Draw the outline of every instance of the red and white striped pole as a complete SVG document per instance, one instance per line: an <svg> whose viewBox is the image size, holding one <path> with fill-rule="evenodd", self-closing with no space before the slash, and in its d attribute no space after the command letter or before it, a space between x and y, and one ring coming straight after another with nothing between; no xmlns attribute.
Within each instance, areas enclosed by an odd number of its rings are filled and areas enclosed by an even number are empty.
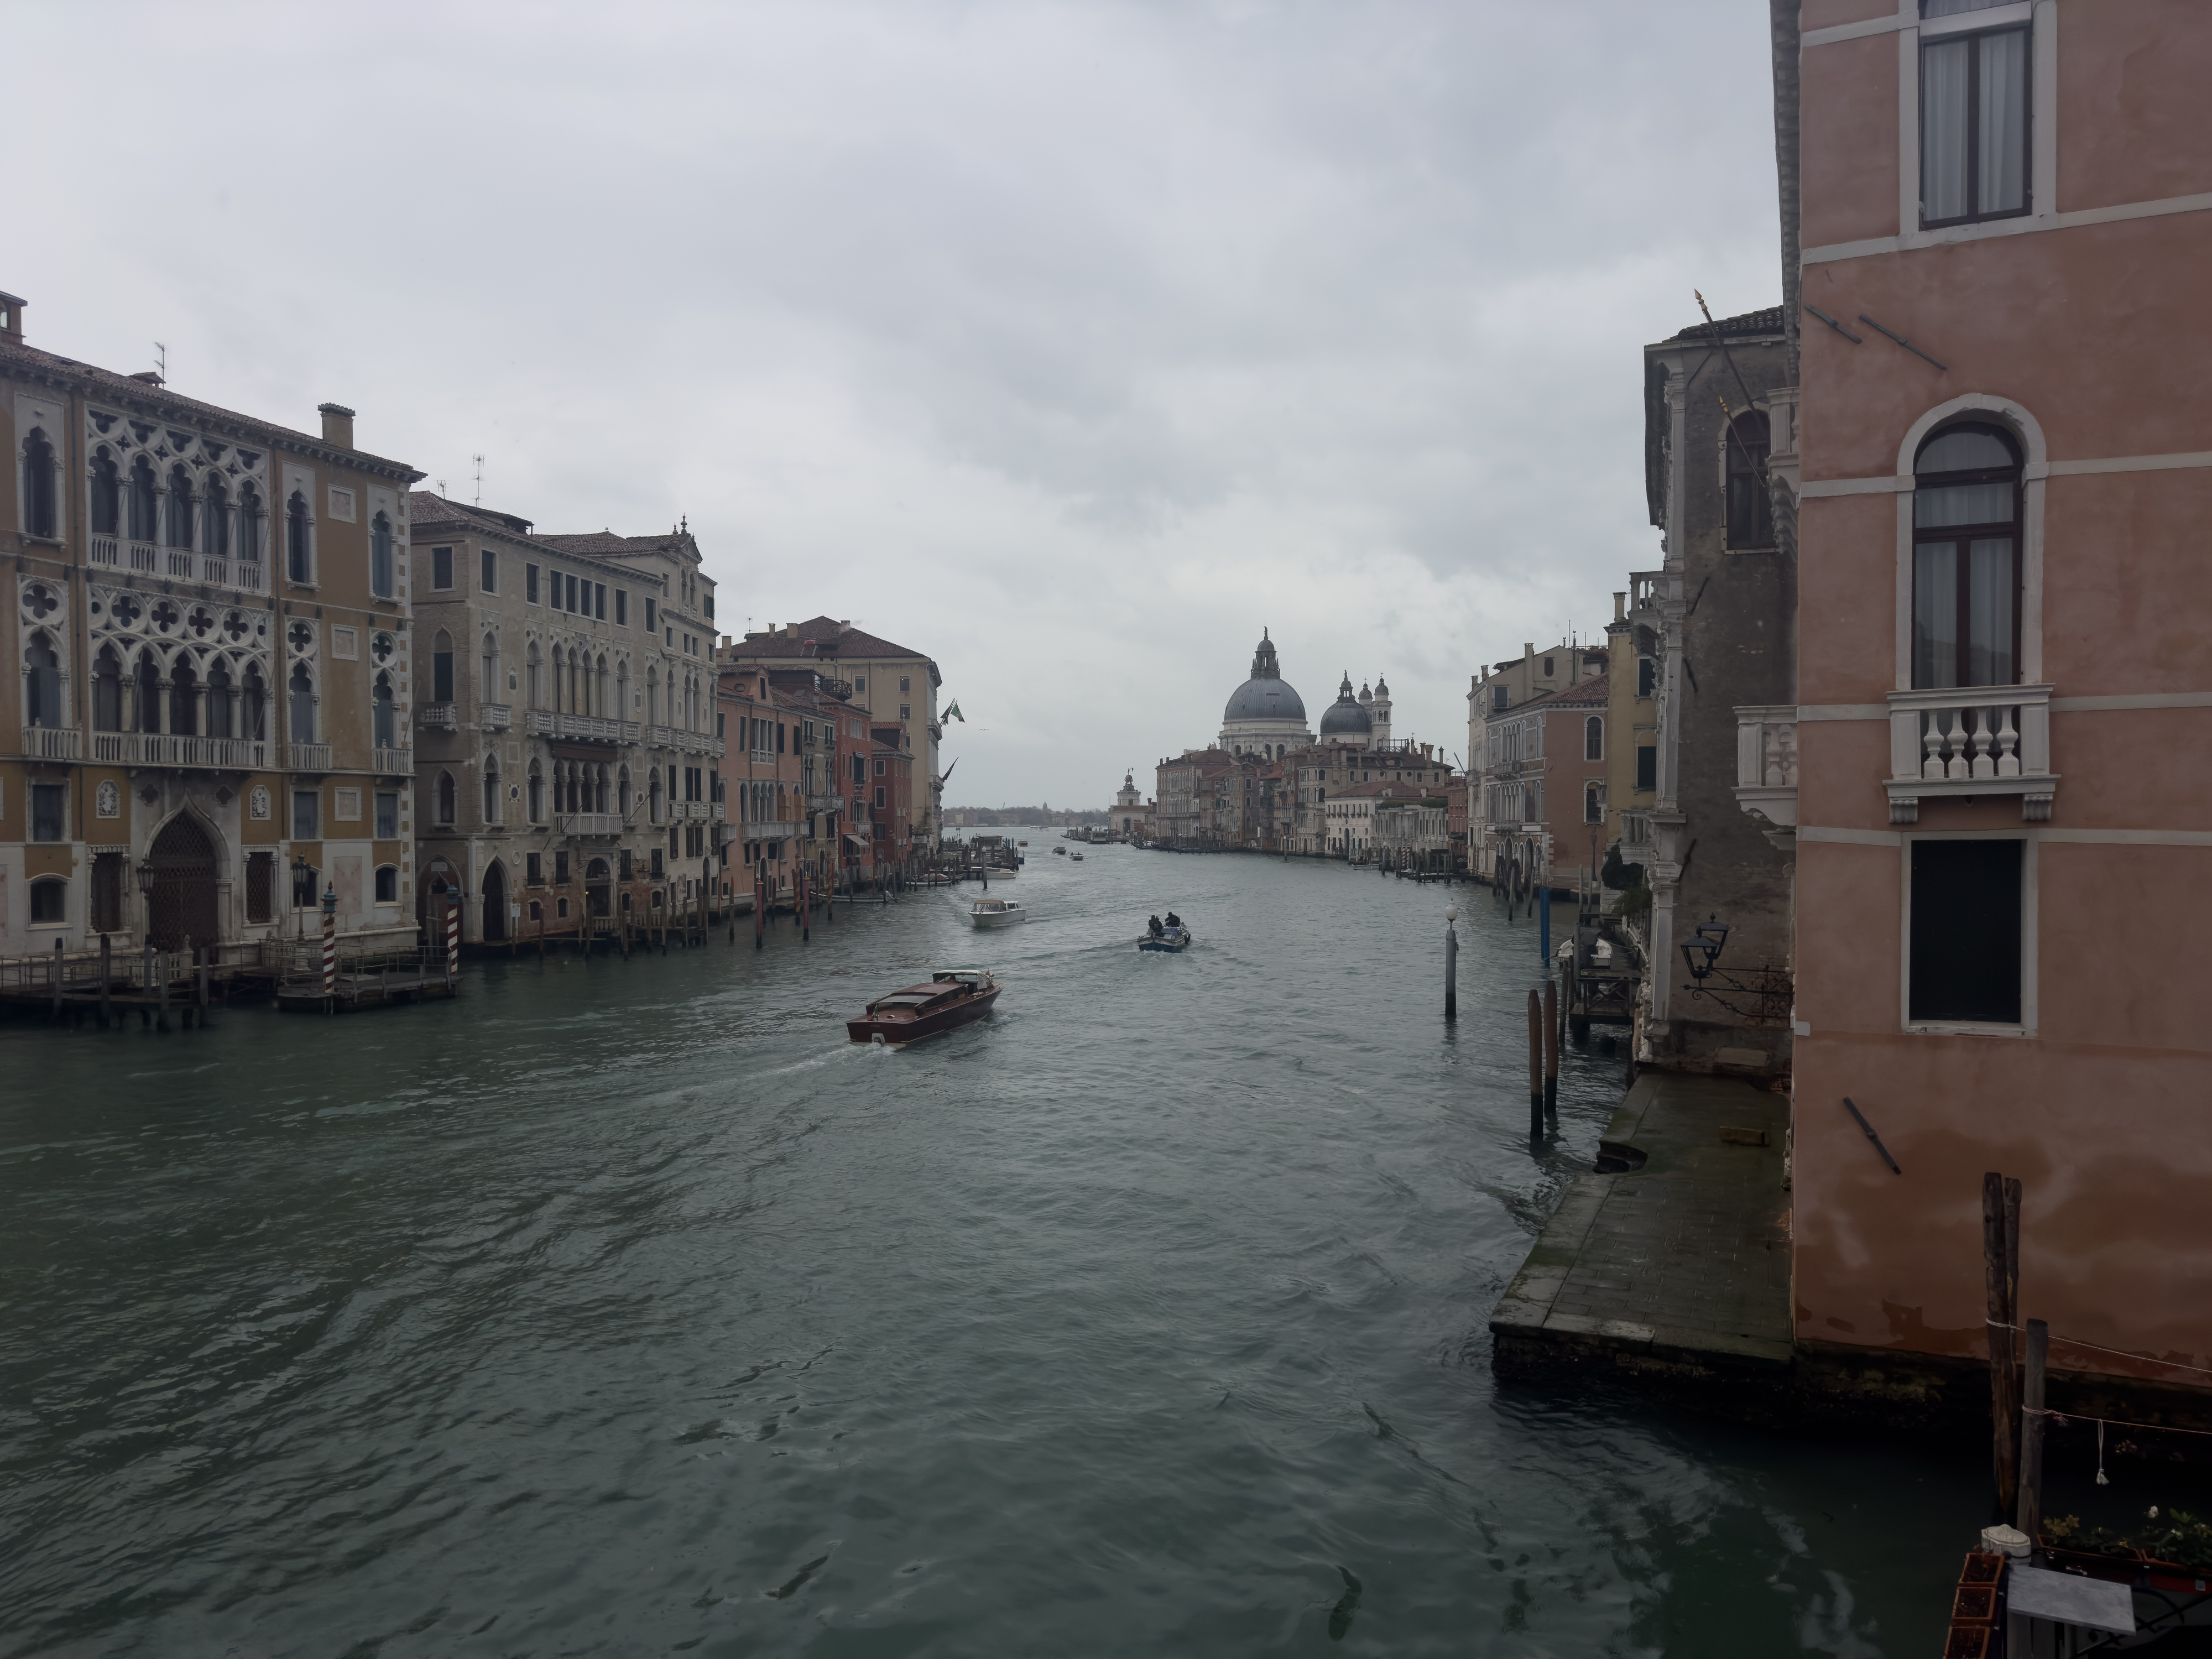
<svg viewBox="0 0 2212 1659"><path fill-rule="evenodd" d="M447 974L449 982L457 983L459 973L460 906L457 896L448 896L446 933L447 948Z"/></svg>
<svg viewBox="0 0 2212 1659"><path fill-rule="evenodd" d="M337 973L337 950L334 907L326 902L323 915L323 988L325 1000L334 998Z"/></svg>

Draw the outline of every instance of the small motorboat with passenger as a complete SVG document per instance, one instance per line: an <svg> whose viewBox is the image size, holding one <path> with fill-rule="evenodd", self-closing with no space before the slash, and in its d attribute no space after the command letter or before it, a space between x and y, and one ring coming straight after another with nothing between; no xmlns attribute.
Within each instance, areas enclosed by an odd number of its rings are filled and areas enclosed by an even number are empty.
<svg viewBox="0 0 2212 1659"><path fill-rule="evenodd" d="M981 898L969 908L969 915L973 926L979 928L1000 927L1019 923L1026 920L1026 911L1018 901Z"/></svg>
<svg viewBox="0 0 2212 1659"><path fill-rule="evenodd" d="M1170 920L1164 925L1156 915L1148 921L1147 930L1137 941L1139 951L1176 953L1186 951L1195 940L1188 927L1170 912Z"/></svg>
<svg viewBox="0 0 2212 1659"><path fill-rule="evenodd" d="M848 1022L848 1036L853 1042L899 1044L918 1040L981 1018L990 1012L1002 988L988 969L956 969L934 971L931 981L893 992L870 1003L860 1018Z"/></svg>

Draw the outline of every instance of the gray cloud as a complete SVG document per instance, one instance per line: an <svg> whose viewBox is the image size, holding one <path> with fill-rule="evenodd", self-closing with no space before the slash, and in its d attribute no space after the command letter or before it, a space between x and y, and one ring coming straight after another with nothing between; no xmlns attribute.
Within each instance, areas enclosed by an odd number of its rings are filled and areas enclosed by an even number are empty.
<svg viewBox="0 0 2212 1659"><path fill-rule="evenodd" d="M1729 312L1772 301L1778 287L1764 15L1733 5L907 3L871 5L42 9L19 14L6 90L30 144L10 179L16 236L0 285L28 295L37 343L127 370L167 340L179 389L302 426L325 397L358 406L364 444L416 461L465 498L481 450L489 501L556 529L658 526L686 513L703 539L731 628L831 611L933 651L969 715L956 798L1103 801L1122 769L1208 738L1264 622L1315 714L1340 672L1390 675L1402 732L1462 746L1466 674L1533 639L1601 623L1626 570L1656 562L1642 500L1639 345L1692 321L1692 283Z"/></svg>

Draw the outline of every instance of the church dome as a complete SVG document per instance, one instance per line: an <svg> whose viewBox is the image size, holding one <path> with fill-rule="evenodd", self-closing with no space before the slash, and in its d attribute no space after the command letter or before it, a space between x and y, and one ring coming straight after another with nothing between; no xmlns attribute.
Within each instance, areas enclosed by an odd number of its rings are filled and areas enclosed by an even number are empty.
<svg viewBox="0 0 2212 1659"><path fill-rule="evenodd" d="M1355 698L1347 672L1341 683L1338 699L1322 715L1319 728L1320 735L1325 740L1333 737L1341 738L1369 737L1373 730L1370 712Z"/></svg>
<svg viewBox="0 0 2212 1659"><path fill-rule="evenodd" d="M1264 634L1254 656L1250 677L1231 696L1224 709L1224 726L1243 721L1266 721L1303 725L1306 718L1302 700L1293 688L1280 678L1275 649Z"/></svg>

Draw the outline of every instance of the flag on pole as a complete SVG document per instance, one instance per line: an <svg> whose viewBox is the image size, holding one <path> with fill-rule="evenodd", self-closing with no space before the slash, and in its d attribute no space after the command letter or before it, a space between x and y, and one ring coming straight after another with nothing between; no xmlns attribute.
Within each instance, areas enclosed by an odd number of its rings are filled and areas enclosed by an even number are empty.
<svg viewBox="0 0 2212 1659"><path fill-rule="evenodd" d="M965 723L964 718L956 700L948 706L944 717L947 720L958 720Z"/></svg>

